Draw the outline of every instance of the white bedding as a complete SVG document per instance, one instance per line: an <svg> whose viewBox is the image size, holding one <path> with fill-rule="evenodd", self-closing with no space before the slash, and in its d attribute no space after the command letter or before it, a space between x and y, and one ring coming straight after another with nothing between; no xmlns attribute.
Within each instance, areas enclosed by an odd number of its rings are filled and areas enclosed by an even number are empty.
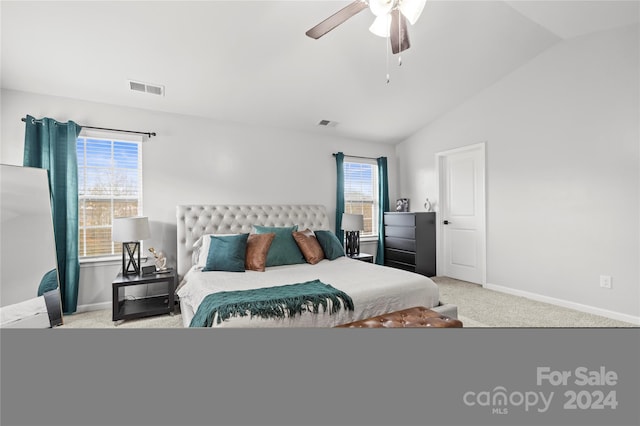
<svg viewBox="0 0 640 426"><path fill-rule="evenodd" d="M203 272L194 267L189 270L177 292L181 302L184 326L188 327L194 313L206 295L213 292L240 290L299 283L317 279L347 293L353 300L355 307L354 311L341 310L335 314L322 313L316 314L306 312L293 318L277 319L270 319L243 317L233 317L218 325L214 319L214 327L329 327L415 306L433 307L438 305L439 297L438 287L433 281L422 275L342 257L332 261L324 260L315 265L305 264L270 267L264 272L248 271L244 272Z"/></svg>

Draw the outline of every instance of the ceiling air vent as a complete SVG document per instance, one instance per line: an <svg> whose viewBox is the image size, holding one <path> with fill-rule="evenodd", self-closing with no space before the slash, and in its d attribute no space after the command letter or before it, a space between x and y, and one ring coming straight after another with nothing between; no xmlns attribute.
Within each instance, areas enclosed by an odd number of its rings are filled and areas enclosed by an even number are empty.
<svg viewBox="0 0 640 426"><path fill-rule="evenodd" d="M137 81L129 80L129 86L130 90L135 91L153 94L163 96L164 94L164 86L160 85L156 85Z"/></svg>
<svg viewBox="0 0 640 426"><path fill-rule="evenodd" d="M319 126L326 127L335 127L337 124L337 122L328 120L320 120L317 125Z"/></svg>

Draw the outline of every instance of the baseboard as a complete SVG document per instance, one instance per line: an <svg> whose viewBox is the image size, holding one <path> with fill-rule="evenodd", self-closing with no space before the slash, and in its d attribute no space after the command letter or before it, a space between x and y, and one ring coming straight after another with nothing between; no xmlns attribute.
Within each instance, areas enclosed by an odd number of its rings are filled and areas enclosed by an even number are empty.
<svg viewBox="0 0 640 426"><path fill-rule="evenodd" d="M484 288L504 293L527 298L533 300L547 303L587 313L601 316L620 321L622 321L637 325L640 325L640 317L630 315L604 309L560 299L511 288L487 283Z"/></svg>

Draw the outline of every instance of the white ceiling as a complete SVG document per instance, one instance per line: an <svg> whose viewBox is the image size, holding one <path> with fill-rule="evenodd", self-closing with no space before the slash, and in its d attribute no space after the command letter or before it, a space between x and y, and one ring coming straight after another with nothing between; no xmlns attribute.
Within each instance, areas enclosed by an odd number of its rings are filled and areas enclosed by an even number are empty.
<svg viewBox="0 0 640 426"><path fill-rule="evenodd" d="M307 38L305 31L349 3L345 1L294 1L56 2L1 1L2 44L1 85L6 88L126 106L212 118L218 120L318 132L326 132L351 138L389 143L401 141L437 117L497 81L562 39L638 22L638 1L432 1L428 1L421 18L409 31L412 48L402 54L403 66L397 67L397 56L390 57L390 84L386 84L387 42L367 31L374 17L367 9L318 40ZM127 79L166 85L166 95L162 97L129 91ZM339 123L333 128L322 128L316 125L323 118ZM82 124L101 126L97 116L94 123Z"/></svg>

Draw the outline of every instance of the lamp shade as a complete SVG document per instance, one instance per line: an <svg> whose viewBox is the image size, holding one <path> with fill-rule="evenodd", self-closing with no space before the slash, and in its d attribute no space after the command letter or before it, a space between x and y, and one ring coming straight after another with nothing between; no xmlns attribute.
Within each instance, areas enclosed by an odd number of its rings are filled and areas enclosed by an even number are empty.
<svg viewBox="0 0 640 426"><path fill-rule="evenodd" d="M378 36L383 37L389 37L390 33L391 15L388 14L386 15L377 16L373 23L369 28L370 32Z"/></svg>
<svg viewBox="0 0 640 426"><path fill-rule="evenodd" d="M113 223L112 234L112 240L118 242L130 242L144 240L150 238L150 229L147 217L125 217L123 218L115 218Z"/></svg>
<svg viewBox="0 0 640 426"><path fill-rule="evenodd" d="M359 231L364 229L363 215L359 214L351 214L343 213L342 220L342 230L349 231Z"/></svg>

